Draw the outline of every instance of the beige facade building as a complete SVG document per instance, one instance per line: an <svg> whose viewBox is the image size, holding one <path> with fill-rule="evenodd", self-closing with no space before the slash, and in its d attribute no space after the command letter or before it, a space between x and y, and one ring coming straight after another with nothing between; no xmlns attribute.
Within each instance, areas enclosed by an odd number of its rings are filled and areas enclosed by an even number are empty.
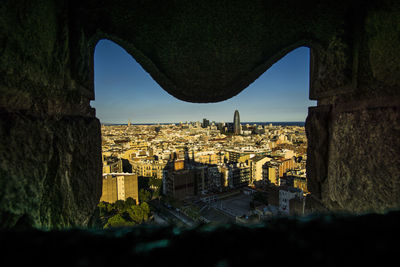
<svg viewBox="0 0 400 267"><path fill-rule="evenodd" d="M262 175L264 180L268 181L273 184L277 186L279 185L279 164L273 161L270 161L263 165L262 169Z"/></svg>
<svg viewBox="0 0 400 267"><path fill-rule="evenodd" d="M257 156L250 159L251 173L251 182L263 180L263 166L266 162L271 161L271 158L270 158L266 156Z"/></svg>
<svg viewBox="0 0 400 267"><path fill-rule="evenodd" d="M132 167L132 172L138 175L138 176L147 177L154 177L160 179L164 178L163 177L163 171L167 163L168 162L160 161L149 160L143 161L137 161L131 160L129 161Z"/></svg>
<svg viewBox="0 0 400 267"><path fill-rule="evenodd" d="M293 170L295 167L295 162L293 158L285 159L286 158L281 158L277 160L277 161L279 165L279 177L283 177L285 173L289 170Z"/></svg>
<svg viewBox="0 0 400 267"><path fill-rule="evenodd" d="M102 195L100 201L112 203L116 202L118 200L125 200L130 197L136 200L136 203L139 203L138 190L138 179L137 175L132 174L118 173L112 173L108 174L103 174L103 184Z"/></svg>
<svg viewBox="0 0 400 267"><path fill-rule="evenodd" d="M193 161L205 164L208 164L215 165L219 163L219 159L217 155L214 153L205 153L207 154L196 153L195 156L195 160Z"/></svg>
<svg viewBox="0 0 400 267"><path fill-rule="evenodd" d="M233 162L246 162L249 158L250 160L250 153L239 151L230 150L226 150L226 154L228 159L228 161Z"/></svg>

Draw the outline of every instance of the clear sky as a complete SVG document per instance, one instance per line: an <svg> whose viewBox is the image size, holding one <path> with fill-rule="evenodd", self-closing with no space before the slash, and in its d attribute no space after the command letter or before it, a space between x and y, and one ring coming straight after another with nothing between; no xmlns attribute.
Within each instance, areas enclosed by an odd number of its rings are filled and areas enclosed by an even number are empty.
<svg viewBox="0 0 400 267"><path fill-rule="evenodd" d="M200 121L204 118L219 122L232 122L235 109L239 110L241 121L246 122L304 121L307 115L307 107L316 105L316 101L308 101L309 89L309 48L301 47L291 52L275 64L248 87L231 99L216 103L198 104L185 102L177 99L161 88L125 50L113 42L106 40L101 40L96 46L94 59L95 67L95 101L91 102L92 107L96 108L96 114L102 123L125 123L129 120L133 123L144 123Z"/></svg>

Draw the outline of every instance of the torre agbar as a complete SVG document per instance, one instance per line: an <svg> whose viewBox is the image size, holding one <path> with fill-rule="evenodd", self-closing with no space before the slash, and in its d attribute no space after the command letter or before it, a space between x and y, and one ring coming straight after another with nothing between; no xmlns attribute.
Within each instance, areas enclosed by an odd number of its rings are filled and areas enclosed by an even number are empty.
<svg viewBox="0 0 400 267"><path fill-rule="evenodd" d="M241 134L240 122L240 118L239 111L237 110L235 110L234 115L234 134L237 135L237 134Z"/></svg>

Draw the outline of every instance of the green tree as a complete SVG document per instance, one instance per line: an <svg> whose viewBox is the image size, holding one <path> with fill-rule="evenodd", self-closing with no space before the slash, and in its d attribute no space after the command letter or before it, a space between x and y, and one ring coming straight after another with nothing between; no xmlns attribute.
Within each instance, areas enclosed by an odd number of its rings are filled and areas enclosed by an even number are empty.
<svg viewBox="0 0 400 267"><path fill-rule="evenodd" d="M124 219L122 215L118 214L117 214L108 219L108 220L104 228L117 227L133 226L136 223L130 222Z"/></svg>
<svg viewBox="0 0 400 267"><path fill-rule="evenodd" d="M150 213L150 207L146 202L142 202L140 205L136 205L136 201L132 198L128 198L126 201L118 200L113 204L105 202L98 203L98 207L102 223L99 224L103 225L103 228L132 226L136 224L139 224L148 220ZM150 192L143 190L142 194L148 199Z"/></svg>
<svg viewBox="0 0 400 267"><path fill-rule="evenodd" d="M129 208L130 206L135 205L136 205L136 200L130 197L128 197L125 201L125 206Z"/></svg>
<svg viewBox="0 0 400 267"><path fill-rule="evenodd" d="M143 202L147 202L151 200L151 192L147 190L143 189L140 189L139 192L139 199L141 203Z"/></svg>
<svg viewBox="0 0 400 267"><path fill-rule="evenodd" d="M127 211L127 213L132 221L139 224L143 222L144 216L142 208L139 206L134 205L136 206L131 206Z"/></svg>
<svg viewBox="0 0 400 267"><path fill-rule="evenodd" d="M108 215L107 207L107 203L105 202L100 202L98 205L99 213L100 217L103 217Z"/></svg>
<svg viewBox="0 0 400 267"><path fill-rule="evenodd" d="M125 201L121 200L117 200L114 204L114 205L118 212L119 213L123 212L125 209Z"/></svg>
<svg viewBox="0 0 400 267"><path fill-rule="evenodd" d="M113 204L106 202L107 203L106 206L107 211L109 214L116 213L116 210Z"/></svg>
<svg viewBox="0 0 400 267"><path fill-rule="evenodd" d="M155 177L151 177L149 181L149 183L150 187L161 188L162 183L162 179L157 178Z"/></svg>
<svg viewBox="0 0 400 267"><path fill-rule="evenodd" d="M150 186L155 189L153 189L153 196L152 194L153 199L156 198L157 198L161 195L162 185L162 179L157 179L159 178L152 177L149 182Z"/></svg>
<svg viewBox="0 0 400 267"><path fill-rule="evenodd" d="M98 204L99 213L100 217L107 217L117 213L115 208L113 204L106 202L103 201Z"/></svg>
<svg viewBox="0 0 400 267"><path fill-rule="evenodd" d="M147 221L150 213L150 209L149 205L145 202L141 203L140 207L142 211L143 216L143 220L146 221Z"/></svg>

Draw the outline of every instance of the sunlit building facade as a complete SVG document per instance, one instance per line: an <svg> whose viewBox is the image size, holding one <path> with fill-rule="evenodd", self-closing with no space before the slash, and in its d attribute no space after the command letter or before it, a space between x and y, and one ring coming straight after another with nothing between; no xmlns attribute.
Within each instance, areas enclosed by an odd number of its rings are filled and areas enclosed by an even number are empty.
<svg viewBox="0 0 400 267"><path fill-rule="evenodd" d="M137 201L135 202L139 204L138 185L138 179L137 175L131 174L126 174L120 173L114 174L103 174L103 178L102 195L100 201L108 202L109 203L113 203L119 200L125 200L130 197Z"/></svg>

